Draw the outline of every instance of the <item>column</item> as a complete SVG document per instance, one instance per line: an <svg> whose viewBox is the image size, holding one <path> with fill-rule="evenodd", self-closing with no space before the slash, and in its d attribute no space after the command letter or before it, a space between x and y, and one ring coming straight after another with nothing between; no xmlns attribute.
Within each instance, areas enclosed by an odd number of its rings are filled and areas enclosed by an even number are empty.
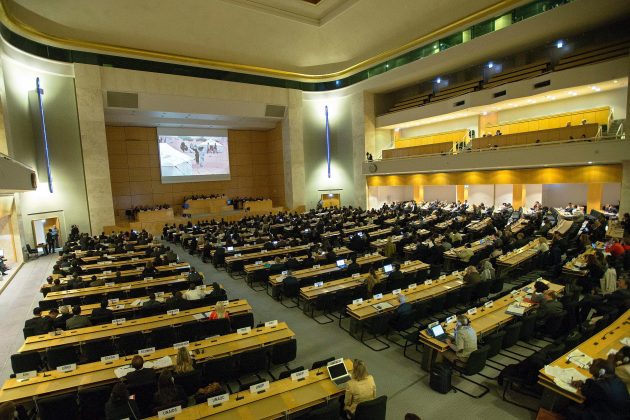
<svg viewBox="0 0 630 420"><path fill-rule="evenodd" d="M110 226L115 224L114 210L110 176L105 126L100 71L98 66L74 64L75 78L75 88L80 131L89 218L92 235L101 232L104 226Z"/></svg>
<svg viewBox="0 0 630 420"><path fill-rule="evenodd" d="M468 187L467 189L465 185L457 185L456 188L456 200L462 202L463 202L468 199Z"/></svg>
<svg viewBox="0 0 630 420"><path fill-rule="evenodd" d="M424 186L422 185L414 185L413 188L413 195L414 201L419 202L417 203L424 201Z"/></svg>
<svg viewBox="0 0 630 420"><path fill-rule="evenodd" d="M282 127L283 156L285 192L285 205L287 209L292 210L305 205L305 180L304 153L302 112L302 92L297 90L288 90L288 106L287 117L283 120Z"/></svg>
<svg viewBox="0 0 630 420"><path fill-rule="evenodd" d="M587 193L587 205L586 212L588 213L593 209L597 210L601 210L602 203L603 189L603 183L589 183Z"/></svg>
<svg viewBox="0 0 630 420"><path fill-rule="evenodd" d="M512 205L514 209L519 209L524 206L525 200L526 192L524 184L513 184L513 190Z"/></svg>
<svg viewBox="0 0 630 420"><path fill-rule="evenodd" d="M620 207L619 214L622 215L625 213L630 212L630 161L622 161L622 180L621 184Z"/></svg>
<svg viewBox="0 0 630 420"><path fill-rule="evenodd" d="M365 162L366 152L371 152L374 156L376 135L375 122L374 99L374 94L367 92L361 92L352 95L350 103L352 123L353 160L352 164L353 172L354 198L354 205L363 208L367 208L368 202L366 177L363 173L363 163Z"/></svg>

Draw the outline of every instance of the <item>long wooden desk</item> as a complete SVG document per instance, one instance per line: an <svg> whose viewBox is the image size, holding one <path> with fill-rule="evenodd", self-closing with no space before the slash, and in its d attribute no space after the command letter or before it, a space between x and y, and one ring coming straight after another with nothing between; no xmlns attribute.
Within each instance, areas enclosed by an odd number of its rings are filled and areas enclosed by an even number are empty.
<svg viewBox="0 0 630 420"><path fill-rule="evenodd" d="M161 222L174 219L174 213L172 208L166 208L168 209L150 210L140 210L136 215L136 221L141 222L153 222L157 221Z"/></svg>
<svg viewBox="0 0 630 420"><path fill-rule="evenodd" d="M78 277L85 282L90 282L93 276L95 276L100 279L112 279L116 277L115 271L111 269L109 265L103 265L103 272L95 272L87 274L83 274ZM154 267L158 272L165 273L170 271L174 271L191 268L187 262L179 262L166 265L162 265ZM141 275L143 271L144 267L125 270L120 270L121 273L121 277L127 277ZM57 276L53 275L54 278L59 278L62 284L64 284L72 278L71 276L62 277L58 275ZM43 286L51 287L47 284Z"/></svg>
<svg viewBox="0 0 630 420"><path fill-rule="evenodd" d="M624 236L624 229L620 222L618 220L614 221L609 219L608 224L607 223L608 228L606 232L606 236L609 237L617 239L622 239Z"/></svg>
<svg viewBox="0 0 630 420"><path fill-rule="evenodd" d="M262 250L258 252L236 256L227 257L224 259L229 270L233 264L237 262L243 262L251 260L258 260L263 259L267 257L271 257L291 254L294 253L307 252L312 244L303 245L292 247L289 246L284 248L267 251L266 250Z"/></svg>
<svg viewBox="0 0 630 420"><path fill-rule="evenodd" d="M572 368L588 378L592 377L589 371L572 362L568 361L569 354L576 350L578 350L594 359L607 359L608 355L611 350L616 352L624 346L620 340L626 338L630 338L630 310L628 310L617 319L617 320L607 327L551 363L548 366L558 367L563 369ZM586 400L579 390L566 389L556 384L554 377L546 373L544 368L540 370L538 383L551 392L567 398L578 403L582 403Z"/></svg>
<svg viewBox="0 0 630 420"><path fill-rule="evenodd" d="M373 230L378 228L380 226L373 224L367 224L367 225L350 228L343 230L344 235L348 235L359 232L369 232ZM321 238L329 238L340 235L342 233L339 231L328 231L330 232L325 232L321 234Z"/></svg>
<svg viewBox="0 0 630 420"><path fill-rule="evenodd" d="M292 415L344 394L345 389L334 384L330 379L327 369L322 369L310 370L308 378L301 381L294 381L290 378L271 382L269 389L263 393L252 394L248 391L230 395L229 400L217 407L210 406L206 402L182 409L182 413L176 416L176 420L194 420L198 419L229 420L237 419L246 420L293 418ZM352 362L346 358L345 363L348 371L352 371ZM236 397L243 398L237 401ZM151 420L157 419L157 417L152 417Z"/></svg>
<svg viewBox="0 0 630 420"><path fill-rule="evenodd" d="M80 387L99 385L119 381L114 372L115 369L129 364L133 356L127 356L114 361L110 364L99 362L77 365L77 369L66 373L62 373L55 370L44 373L38 373L37 377L21 382L14 378L6 381L0 391L0 402L10 401L21 402L27 401L34 396L40 396L44 394L69 392ZM209 338L189 344L193 359L199 362L270 345L291 339L295 335L284 322L279 322L276 327L261 327L253 329L247 334L230 333L226 335ZM147 361L152 361L168 356L175 362L177 350L172 347L157 350L153 353L143 358Z"/></svg>
<svg viewBox="0 0 630 420"><path fill-rule="evenodd" d="M470 250L475 254L479 253L479 252L488 247L493 246L493 236L488 236L473 242L472 241ZM449 251L444 252L444 256L447 260L456 261L461 261L460 257L458 257L457 252L462 251L467 247L463 244L462 246L448 250Z"/></svg>
<svg viewBox="0 0 630 420"><path fill-rule="evenodd" d="M560 233L563 236L567 233L572 226L573 224L573 220L561 219L555 226L549 230L547 234L548 236L552 236L556 232Z"/></svg>
<svg viewBox="0 0 630 420"><path fill-rule="evenodd" d="M94 271L98 270L99 271L115 269L120 267L127 266L143 266L155 260L155 257L145 257L143 258L132 258L129 260L107 261L97 263L81 265L81 269L85 272Z"/></svg>
<svg viewBox="0 0 630 420"><path fill-rule="evenodd" d="M529 223L530 222L526 219L523 218L519 219L515 222L509 225L508 228L513 234L516 234L522 231Z"/></svg>
<svg viewBox="0 0 630 420"><path fill-rule="evenodd" d="M18 351L22 353L30 351L43 351L48 348L71 344L75 345L84 342L122 335L134 332L151 330L162 327L199 321L193 316L214 310L214 305L185 310L173 315L164 314L129 320L120 324L109 324L86 327L73 330L61 331L57 336L52 333L28 337ZM238 313L251 312L252 308L246 300L237 300L226 305L226 309L231 313Z"/></svg>
<svg viewBox="0 0 630 420"><path fill-rule="evenodd" d="M396 235L386 238L376 239L370 243L371 248L378 250L380 250L386 246L389 239L390 238L392 239L392 243L396 244L396 243L400 242L403 238L403 235Z"/></svg>
<svg viewBox="0 0 630 420"><path fill-rule="evenodd" d="M478 233L482 231L492 224L492 219L488 217L482 220L469 224L467 227L468 230L475 233Z"/></svg>
<svg viewBox="0 0 630 420"><path fill-rule="evenodd" d="M586 267L586 259L589 254L594 254L598 249L604 251L604 244L601 242L596 243L596 248L589 248L585 251L573 259L566 262L563 267L562 272L568 275L578 277L584 277L588 275L588 271Z"/></svg>
<svg viewBox="0 0 630 420"><path fill-rule="evenodd" d="M519 266L530 260L539 253L538 250L538 239L534 239L524 246L508 253L500 256L497 259L497 266L500 270L501 274L504 274L510 270Z"/></svg>
<svg viewBox="0 0 630 420"><path fill-rule="evenodd" d="M79 258L85 263L89 263L92 262L97 261L101 258L105 258L106 260L110 260L114 261L119 260L128 260L128 259L141 257L146 255L146 251L132 251L131 253L127 253L111 254L103 253L103 255L96 255L87 257L83 257Z"/></svg>
<svg viewBox="0 0 630 420"><path fill-rule="evenodd" d="M330 273L337 272L343 270L342 268L338 267L336 263L331 264L321 265L317 268L313 267L294 271L291 274L299 280L304 279L311 278ZM356 262L360 265L371 264L385 260L386 258L379 254L376 255L372 254L357 258ZM269 279L269 285L272 287L276 287L281 285L285 276L281 274L272 276ZM352 262L349 260L345 260L346 265L348 265Z"/></svg>
<svg viewBox="0 0 630 420"><path fill-rule="evenodd" d="M493 306L488 308L481 306L477 308L477 312L472 315L466 314L472 324L470 324L479 337L481 337L499 328L504 325L513 321L517 317L506 312L508 306L520 299L524 298L533 291L534 282L519 288L516 293L507 295L493 302ZM428 335L427 331L425 330L420 332L419 340L425 348L422 367L428 371L437 353L442 353L446 351L450 348L446 343ZM444 325L445 332L452 335L455 329L455 321ZM558 292L564 291L564 286L552 283L548 283L549 289ZM529 308L533 309L534 305Z"/></svg>
<svg viewBox="0 0 630 420"><path fill-rule="evenodd" d="M272 260L268 260L261 263L248 264L244 266L244 270L247 275L251 274L257 271L269 269L270 265L275 262ZM347 255L352 253L352 251L346 247L339 247L337 248L333 248L333 250L337 256L342 256ZM300 262L307 257L303 257L297 256L296 259L299 263ZM283 258L283 262L285 262L287 258Z"/></svg>

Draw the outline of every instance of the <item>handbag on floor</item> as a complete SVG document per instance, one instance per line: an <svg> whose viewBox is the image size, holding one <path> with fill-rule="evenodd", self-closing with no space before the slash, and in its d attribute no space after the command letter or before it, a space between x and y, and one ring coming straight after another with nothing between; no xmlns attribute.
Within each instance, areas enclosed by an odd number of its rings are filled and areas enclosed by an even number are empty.
<svg viewBox="0 0 630 420"><path fill-rule="evenodd" d="M435 363L432 367L430 374L430 387L434 390L443 394L447 394L451 389L451 383L452 369L449 364L441 363Z"/></svg>

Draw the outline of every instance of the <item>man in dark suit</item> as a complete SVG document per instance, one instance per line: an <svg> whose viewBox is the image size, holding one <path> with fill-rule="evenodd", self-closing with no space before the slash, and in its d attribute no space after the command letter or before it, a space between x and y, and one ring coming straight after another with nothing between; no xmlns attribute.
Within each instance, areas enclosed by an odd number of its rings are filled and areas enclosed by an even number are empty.
<svg viewBox="0 0 630 420"><path fill-rule="evenodd" d="M113 318L113 311L107 308L108 304L109 303L107 299L102 299L100 303L100 307L92 310L91 317L92 319L99 318L103 319L104 318Z"/></svg>
<svg viewBox="0 0 630 420"><path fill-rule="evenodd" d="M413 310L413 306L407 302L406 298L402 293L398 295L399 302L399 306L395 310L392 315L388 323L394 327L398 325L399 323L403 322L412 316Z"/></svg>
<svg viewBox="0 0 630 420"><path fill-rule="evenodd" d="M393 271L389 274L388 278L388 282L391 283L397 282L402 280L404 276L403 277L403 273L400 270L400 265L398 264L394 264L393 269Z"/></svg>
<svg viewBox="0 0 630 420"><path fill-rule="evenodd" d="M195 284L196 285L202 284L203 279L201 275L196 269L195 267L191 267L190 271L188 275L188 281Z"/></svg>
<svg viewBox="0 0 630 420"><path fill-rule="evenodd" d="M187 301L184 299L181 291L176 291L172 297L168 299L165 303L167 308L167 310L171 310L176 309L182 310L186 309L187 305Z"/></svg>
<svg viewBox="0 0 630 420"><path fill-rule="evenodd" d="M352 258L352 260L351 264L348 265L347 269L347 273L349 274L360 273L361 269L360 265L357 262L357 258L355 254Z"/></svg>
<svg viewBox="0 0 630 420"><path fill-rule="evenodd" d="M156 381L156 376L155 371L151 368L143 368L144 360L140 355L135 355L132 360L131 365L135 370L129 373L124 377L129 387L133 387L145 385L157 382Z"/></svg>
<svg viewBox="0 0 630 420"><path fill-rule="evenodd" d="M33 335L44 334L53 330L52 325L50 318L41 316L42 310L38 307L33 308L33 318L29 319L25 321L24 328L30 328Z"/></svg>

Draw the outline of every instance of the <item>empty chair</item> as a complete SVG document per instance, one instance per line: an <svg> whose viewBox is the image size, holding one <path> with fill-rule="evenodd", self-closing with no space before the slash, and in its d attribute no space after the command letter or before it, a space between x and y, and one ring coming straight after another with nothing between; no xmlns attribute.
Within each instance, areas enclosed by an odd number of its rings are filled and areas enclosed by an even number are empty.
<svg viewBox="0 0 630 420"><path fill-rule="evenodd" d="M38 306L43 310L48 310L59 307L58 306L58 302L55 300L40 300Z"/></svg>
<svg viewBox="0 0 630 420"><path fill-rule="evenodd" d="M74 363L78 363L78 358L75 347L71 345L64 345L66 346L52 347L47 349L46 354L47 362L50 369L53 370L60 366Z"/></svg>
<svg viewBox="0 0 630 420"><path fill-rule="evenodd" d="M105 338L107 339L95 340L86 342L81 345L81 351L85 362L89 363L99 361L101 357L111 355L116 353L113 341L109 338Z"/></svg>
<svg viewBox="0 0 630 420"><path fill-rule="evenodd" d="M109 398L112 386L110 385L105 385L105 386L82 388L79 389L77 394L79 417L82 420L100 420L105 419L105 405Z"/></svg>
<svg viewBox="0 0 630 420"><path fill-rule="evenodd" d="M118 337L116 341L117 341L117 345L120 352L125 355L131 355L136 354L138 350L146 347L146 340L144 334L141 332L136 332L134 333L126 334Z"/></svg>
<svg viewBox="0 0 630 420"><path fill-rule="evenodd" d="M467 377L478 373L482 371L486 364L487 355L489 350L489 346L485 345L472 352L466 362L463 366L456 363L452 365L453 369L459 373L461 378L474 384L482 388L481 394L475 395L468 392L453 385L453 388L465 394L474 398L480 398L489 392L489 388L478 382L476 382Z"/></svg>
<svg viewBox="0 0 630 420"><path fill-rule="evenodd" d="M178 336L177 340L181 342L182 341L187 341L191 342L196 341L198 336L199 330L199 325L196 321L192 323L187 323L180 326L178 330Z"/></svg>
<svg viewBox="0 0 630 420"><path fill-rule="evenodd" d="M248 327L253 328L254 326L254 317L253 313L246 313L242 314L234 315L230 317L230 322L232 331L235 331L240 328Z"/></svg>
<svg viewBox="0 0 630 420"><path fill-rule="evenodd" d="M151 345L157 349L166 348L172 346L176 341L177 343L176 331L173 327L169 326L157 328L151 331L150 335L150 339Z"/></svg>
<svg viewBox="0 0 630 420"><path fill-rule="evenodd" d="M321 367L323 367L327 366L328 363L335 360L335 358L333 357L329 357L329 358L313 362L311 369L311 370L318 369Z"/></svg>
<svg viewBox="0 0 630 420"><path fill-rule="evenodd" d="M147 293L145 288L132 288L128 290L128 297L131 298L137 298L147 296Z"/></svg>
<svg viewBox="0 0 630 420"><path fill-rule="evenodd" d="M446 301L446 294L438 296L430 300L429 305L429 315L432 316L441 313L444 309L444 308Z"/></svg>
<svg viewBox="0 0 630 420"><path fill-rule="evenodd" d="M76 396L73 392L72 394L63 394L63 395L35 398L35 403L38 415L40 420L63 420L74 419L78 417L78 409Z"/></svg>
<svg viewBox="0 0 630 420"><path fill-rule="evenodd" d="M473 290L475 286L473 285L464 285L460 290L458 302L458 305L464 306L468 306L472 300L472 298Z"/></svg>
<svg viewBox="0 0 630 420"><path fill-rule="evenodd" d="M290 377L293 373L295 373L303 371L305 369L304 366L298 366L300 367L293 368L289 370L282 371L279 375L277 379L280 380Z"/></svg>
<svg viewBox="0 0 630 420"><path fill-rule="evenodd" d="M24 339L28 338L29 337L39 335L35 328L31 327L24 327L23 329L23 333Z"/></svg>
<svg viewBox="0 0 630 420"><path fill-rule="evenodd" d="M239 371L238 368L238 356L227 356L216 359L211 359L203 363L202 368L202 374L204 382L217 382L226 383L229 381L237 379Z"/></svg>
<svg viewBox="0 0 630 420"><path fill-rule="evenodd" d="M559 315L549 317L546 321L543 328L545 335L555 339L559 337L561 330L562 324L564 319L567 315L567 311L563 310Z"/></svg>
<svg viewBox="0 0 630 420"><path fill-rule="evenodd" d="M254 374L260 378L258 373L266 369L268 365L267 349L263 347L245 352L240 355L240 359L238 376L241 377Z"/></svg>
<svg viewBox="0 0 630 420"><path fill-rule="evenodd" d="M19 353L11 355L11 363L12 369L15 374L25 372L33 371L37 371L41 370L42 366L42 361L39 352L33 352Z"/></svg>
<svg viewBox="0 0 630 420"><path fill-rule="evenodd" d="M355 420L386 420L386 412L387 396L383 395L372 400L362 402L357 405L354 417Z"/></svg>
<svg viewBox="0 0 630 420"><path fill-rule="evenodd" d="M523 357L527 356L505 349L507 349L515 345L520 338L520 331L523 323L519 321L506 326L504 330L505 334L502 346L505 351L512 354ZM511 356L503 354L503 356L519 361L521 360Z"/></svg>
<svg viewBox="0 0 630 420"><path fill-rule="evenodd" d="M198 329L198 336L200 339L214 336L219 335L224 335L230 333L231 327L229 319L223 318L224 319L219 319L200 322L201 323L196 324Z"/></svg>
<svg viewBox="0 0 630 420"><path fill-rule="evenodd" d="M94 325L100 325L107 324L111 322L113 318L113 315L109 314L111 315L97 316L90 316L90 320L93 326Z"/></svg>
<svg viewBox="0 0 630 420"><path fill-rule="evenodd" d="M479 283L478 283L475 288L473 292L473 299L474 301L478 301L482 299L487 297L490 293L491 285L492 285L490 281L483 281Z"/></svg>
<svg viewBox="0 0 630 420"><path fill-rule="evenodd" d="M195 369L185 373L179 373L174 375L174 379L176 384L181 386L188 397L194 395L201 386L202 378L202 369Z"/></svg>
<svg viewBox="0 0 630 420"><path fill-rule="evenodd" d="M273 345L271 355L271 363L274 365L284 365L288 370L288 365L291 361L295 360L297 353L297 340L292 339L287 341L278 343Z"/></svg>
<svg viewBox="0 0 630 420"><path fill-rule="evenodd" d="M448 293L445 300L444 309L447 310L454 307L458 304L459 300L459 292L457 289L456 291Z"/></svg>
<svg viewBox="0 0 630 420"><path fill-rule="evenodd" d="M338 419L339 415L340 408L338 399L330 399L325 406L317 408L313 410L309 411L304 420L323 420Z"/></svg>

